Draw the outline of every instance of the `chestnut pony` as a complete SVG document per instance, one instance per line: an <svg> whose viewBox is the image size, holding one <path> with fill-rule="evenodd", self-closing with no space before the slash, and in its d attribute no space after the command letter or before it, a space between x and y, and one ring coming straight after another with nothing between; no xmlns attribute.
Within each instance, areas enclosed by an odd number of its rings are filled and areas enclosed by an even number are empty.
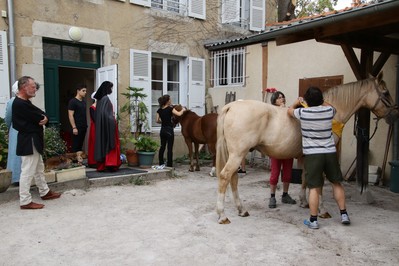
<svg viewBox="0 0 399 266"><path fill-rule="evenodd" d="M224 213L224 204L227 185L230 184L234 201L238 211L238 215L242 217L250 216L248 211L244 208L238 192L238 177L237 170L242 160L250 149L254 148L266 155L277 159L297 158L302 156L301 130L299 121L287 115L287 109L274 106L260 101L248 100L231 102L224 107L218 117L217 126L216 170L219 181L218 187L217 210L219 224L231 223ZM399 116L398 107L394 103L382 79L382 73L376 78L371 78L338 86L331 88L323 93L324 99L337 109L334 119L344 125L354 113L361 107L368 108L379 118L384 118L387 123L393 123ZM303 185L302 190L306 190Z"/></svg>
<svg viewBox="0 0 399 266"><path fill-rule="evenodd" d="M200 171L199 162L199 144L207 144L213 159L212 169L210 173L211 176L215 176L215 168L216 150L215 150L217 138L216 134L217 122L217 113L212 113L201 116L190 110L186 110L181 116L173 116L173 121L175 127L179 122L181 126L181 131L183 135L184 139L189 151L190 166L189 171L191 172L196 171ZM182 105L176 105L174 108L178 111L182 110ZM193 158L193 143L194 145L194 150L195 164Z"/></svg>

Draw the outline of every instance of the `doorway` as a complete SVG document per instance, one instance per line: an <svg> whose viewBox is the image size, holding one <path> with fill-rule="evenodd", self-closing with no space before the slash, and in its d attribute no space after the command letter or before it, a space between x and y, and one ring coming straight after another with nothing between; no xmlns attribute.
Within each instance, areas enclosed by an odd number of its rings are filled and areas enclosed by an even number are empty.
<svg viewBox="0 0 399 266"><path fill-rule="evenodd" d="M54 40L43 39L44 74L45 106L46 112L49 118L49 125L59 127L61 136L67 143L69 152L71 145L71 129L68 117L68 103L71 98L75 97L77 84L82 83L86 85L87 89L86 99L88 126L90 123L89 108L92 104L91 95L95 89L96 83L96 70L101 66L100 61L101 47L84 44L79 44ZM87 140L83 149L87 150Z"/></svg>
<svg viewBox="0 0 399 266"><path fill-rule="evenodd" d="M71 146L71 127L69 122L68 113L68 106L69 100L76 96L76 86L79 84L85 84L87 89L85 100L86 104L86 110L87 124L90 125L90 116L89 109L93 102L91 96L95 89L95 79L96 71L91 69L85 69L69 67L64 67L60 66L58 71L59 77L59 113L60 115L59 120L60 132L62 137L67 143L69 153ZM85 140L84 145L84 150L87 150L87 140Z"/></svg>

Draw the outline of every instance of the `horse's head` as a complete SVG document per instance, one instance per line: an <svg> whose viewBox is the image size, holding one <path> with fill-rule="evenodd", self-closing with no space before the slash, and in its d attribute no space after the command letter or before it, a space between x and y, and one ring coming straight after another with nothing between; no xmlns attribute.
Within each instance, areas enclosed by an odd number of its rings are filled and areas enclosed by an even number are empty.
<svg viewBox="0 0 399 266"><path fill-rule="evenodd" d="M367 100L370 105L370 109L379 119L384 118L387 123L390 124L394 123L399 118L399 114L398 105L394 101L391 96L388 89L386 87L386 83L382 79L383 73L382 75L382 71L376 78L371 78L374 84L374 90L367 95Z"/></svg>
<svg viewBox="0 0 399 266"><path fill-rule="evenodd" d="M172 117L172 121L173 127L175 127L179 124L181 120L181 116L178 116L173 114ZM177 111L181 111L183 108L183 106L179 104L177 106L176 104L173 108Z"/></svg>

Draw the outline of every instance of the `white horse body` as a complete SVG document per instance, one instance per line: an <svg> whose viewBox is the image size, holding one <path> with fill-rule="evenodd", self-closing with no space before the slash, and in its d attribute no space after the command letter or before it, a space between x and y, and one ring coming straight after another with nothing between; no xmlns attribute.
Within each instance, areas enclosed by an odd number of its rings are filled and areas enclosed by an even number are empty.
<svg viewBox="0 0 399 266"><path fill-rule="evenodd" d="M218 118L217 129L216 169L219 180L219 186L217 206L217 212L219 216L219 223L230 223L224 212L224 203L226 187L230 183L234 199L240 216L249 216L248 212L244 209L237 190L238 182L237 170L242 160L250 149L254 148L271 157L280 159L297 158L302 155L302 139L300 125L298 120L289 116L286 108L277 107L263 102L251 100L244 100L230 103L223 107L222 111ZM385 87L385 83L381 80L383 75L379 75L378 79L373 78L343 85L329 89L323 94L325 101L329 103L336 108L337 112L334 119L344 125L354 113L361 107L366 107L370 109L379 117L383 117L391 122L399 116L397 108Z"/></svg>

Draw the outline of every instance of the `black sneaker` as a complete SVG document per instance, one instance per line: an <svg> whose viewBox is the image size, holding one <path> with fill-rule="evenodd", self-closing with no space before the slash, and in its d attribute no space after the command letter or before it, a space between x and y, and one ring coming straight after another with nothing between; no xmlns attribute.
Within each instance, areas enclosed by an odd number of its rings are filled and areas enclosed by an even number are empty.
<svg viewBox="0 0 399 266"><path fill-rule="evenodd" d="M246 171L241 169L242 168L239 168L238 173L242 174L246 174Z"/></svg>
<svg viewBox="0 0 399 266"><path fill-rule="evenodd" d="M286 196L282 196L282 203L289 204L296 204L296 201L295 200L291 198L289 194L284 195Z"/></svg>

